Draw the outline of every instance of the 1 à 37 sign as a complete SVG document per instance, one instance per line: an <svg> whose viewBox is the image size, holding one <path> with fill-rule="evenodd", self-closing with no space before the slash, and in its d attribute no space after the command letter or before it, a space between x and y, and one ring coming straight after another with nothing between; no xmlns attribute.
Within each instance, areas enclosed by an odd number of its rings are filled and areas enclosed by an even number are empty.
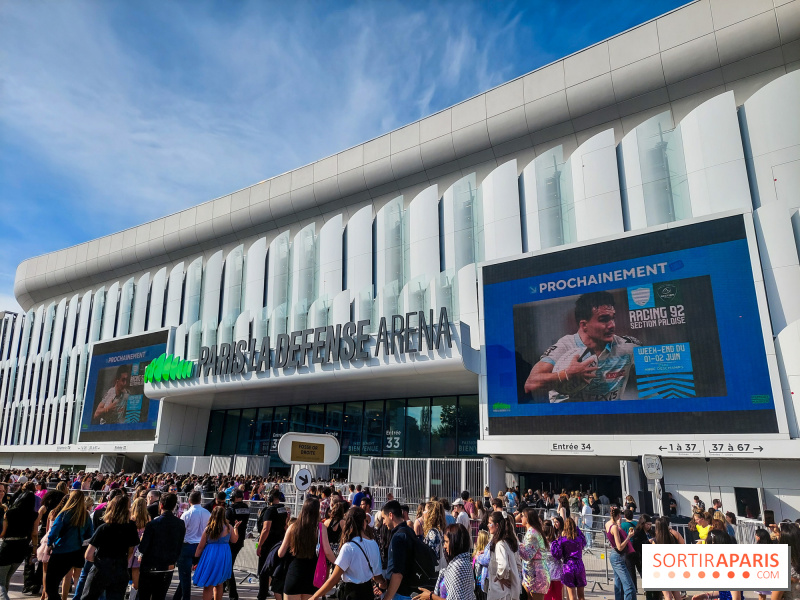
<svg viewBox="0 0 800 600"><path fill-rule="evenodd" d="M304 464L327 465L334 464L340 457L340 445L337 438L328 434L311 434L291 432L283 435L278 442L277 450L279 458L286 464Z"/></svg>

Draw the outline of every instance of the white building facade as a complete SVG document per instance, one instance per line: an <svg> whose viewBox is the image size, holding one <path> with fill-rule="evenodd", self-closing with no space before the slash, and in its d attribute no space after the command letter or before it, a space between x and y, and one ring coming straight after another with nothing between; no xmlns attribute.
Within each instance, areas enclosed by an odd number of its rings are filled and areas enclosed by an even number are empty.
<svg viewBox="0 0 800 600"><path fill-rule="evenodd" d="M99 465L102 454L124 454L141 463L145 456L270 453L274 436L289 430L336 431L353 455L411 457L488 455L502 459L510 473L532 488L541 473L598 474L619 477L620 465L668 444L699 444L699 454L663 451L666 488L687 505L694 493L734 505L738 488L758 489L764 504L783 518L800 517L800 341L800 0L744 2L697 1L424 119L314 163L172 215L108 236L24 261L16 270L15 293L25 315L5 314L0 331L0 466ZM735 442L761 446L760 454L709 453L706 448L722 439L706 433L666 435L646 443L636 436L588 436L595 449L589 454L553 447L554 439L540 435L493 436L489 430L485 335L478 275L482 267L525 255L558 258L561 250L675 225L721 218L741 214L748 227L758 311L749 317L762 322L778 429L768 435L746 435ZM244 347L251 355L266 337L272 361L259 370L196 373L192 380L144 383L144 396L160 399L152 435L88 439L85 403L94 399L92 357L155 332L165 332L165 353L189 361L203 361L203 350ZM350 360L313 361L314 331L321 343L351 322L364 337ZM309 344L299 364L281 365L281 344ZM635 492L637 477L627 477L623 489Z"/></svg>

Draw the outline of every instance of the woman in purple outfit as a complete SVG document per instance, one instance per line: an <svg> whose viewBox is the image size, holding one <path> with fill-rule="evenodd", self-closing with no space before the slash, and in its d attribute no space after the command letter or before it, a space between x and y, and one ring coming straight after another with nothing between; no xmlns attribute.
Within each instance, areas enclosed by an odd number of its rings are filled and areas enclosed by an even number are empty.
<svg viewBox="0 0 800 600"><path fill-rule="evenodd" d="M577 527L573 518L567 518L564 523L564 527L560 537L551 543L551 556L556 559L561 560L563 564L563 571L561 580L564 587L566 587L569 600L584 600L584 589L587 583L585 569L582 557L582 552L587 543L583 534Z"/></svg>

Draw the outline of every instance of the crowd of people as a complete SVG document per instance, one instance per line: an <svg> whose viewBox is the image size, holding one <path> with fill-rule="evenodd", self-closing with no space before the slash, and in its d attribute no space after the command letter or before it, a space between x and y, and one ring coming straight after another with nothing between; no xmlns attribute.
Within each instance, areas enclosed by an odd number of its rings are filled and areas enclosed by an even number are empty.
<svg viewBox="0 0 800 600"><path fill-rule="evenodd" d="M293 515L279 483L270 478L155 474L114 474L29 471L0 471L0 600L7 600L11 576L25 563L24 591L43 600L123 600L130 587L130 600L164 600L176 573L178 582L172 600L190 600L193 588L202 588L203 600L239 600L233 566L248 534L256 538L258 600L320 600L335 593L340 600L581 600L588 582L584 553L602 537L614 575L615 600L635 600L644 544L736 543L736 516L715 499L708 511L697 497L689 523L677 531L668 515L655 518L639 513L633 497L612 500L596 493L502 490L493 496L487 487L481 496L464 491L454 499L433 497L412 509L388 494L378 509L368 487L355 484L317 483L306 491L299 511ZM800 525L773 521L755 534L759 544L782 543L791 546L793 582L800 571ZM720 590L691 600L741 600L742 592ZM794 600L793 592L760 591L759 600ZM647 592L648 600L681 600L677 591ZM253 503L260 506L252 533L248 529Z"/></svg>

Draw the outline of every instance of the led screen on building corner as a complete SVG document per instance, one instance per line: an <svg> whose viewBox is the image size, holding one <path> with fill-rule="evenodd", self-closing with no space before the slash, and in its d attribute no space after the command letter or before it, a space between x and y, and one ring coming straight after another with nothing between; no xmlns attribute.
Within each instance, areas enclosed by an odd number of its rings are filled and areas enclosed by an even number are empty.
<svg viewBox="0 0 800 600"><path fill-rule="evenodd" d="M159 410L159 400L147 398L144 392L144 380L145 370L150 363L166 352L169 331L159 331L105 342L94 343L87 381L79 438L79 442L153 441L156 434Z"/></svg>
<svg viewBox="0 0 800 600"><path fill-rule="evenodd" d="M483 297L486 349L489 435L757 433L777 433L778 429L743 215L739 215L490 265L483 266Z"/></svg>

